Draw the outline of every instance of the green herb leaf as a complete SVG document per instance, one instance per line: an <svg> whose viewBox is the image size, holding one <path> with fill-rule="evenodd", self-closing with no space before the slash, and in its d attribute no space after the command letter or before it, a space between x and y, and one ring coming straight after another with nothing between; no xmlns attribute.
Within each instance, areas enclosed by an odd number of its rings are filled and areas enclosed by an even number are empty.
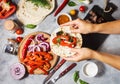
<svg viewBox="0 0 120 84"><path fill-rule="evenodd" d="M10 4L9 0L6 4L10 6Z"/></svg>
<svg viewBox="0 0 120 84"><path fill-rule="evenodd" d="M70 37L69 42L73 42L73 37Z"/></svg>
<svg viewBox="0 0 120 84"><path fill-rule="evenodd" d="M57 42L60 43L61 41L61 39L59 38L57 38Z"/></svg>
<svg viewBox="0 0 120 84"><path fill-rule="evenodd" d="M24 26L31 29L33 29L37 26L33 24L28 24Z"/></svg>
<svg viewBox="0 0 120 84"><path fill-rule="evenodd" d="M51 8L51 6L49 2L47 1L49 0L28 0L26 1L31 1L34 5L43 7L49 9Z"/></svg>
<svg viewBox="0 0 120 84"><path fill-rule="evenodd" d="M79 83L82 84L88 84L88 83L80 79L79 78Z"/></svg>
<svg viewBox="0 0 120 84"><path fill-rule="evenodd" d="M79 71L75 71L73 75L73 79L75 83L76 81L76 84L79 78Z"/></svg>
<svg viewBox="0 0 120 84"><path fill-rule="evenodd" d="M71 1L67 4L70 6L76 6L76 3L72 1Z"/></svg>
<svg viewBox="0 0 120 84"><path fill-rule="evenodd" d="M65 32L62 31L60 31L56 33L57 37L59 35L61 35Z"/></svg>

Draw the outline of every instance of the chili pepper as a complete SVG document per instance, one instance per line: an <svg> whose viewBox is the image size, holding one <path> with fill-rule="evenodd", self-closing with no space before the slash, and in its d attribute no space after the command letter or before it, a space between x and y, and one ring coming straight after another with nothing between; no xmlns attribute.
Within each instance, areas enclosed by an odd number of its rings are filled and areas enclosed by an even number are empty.
<svg viewBox="0 0 120 84"><path fill-rule="evenodd" d="M0 5L1 3L0 8L0 19L3 19L8 17L13 14L16 10L16 5L15 5L10 1L12 0L0 0Z"/></svg>
<svg viewBox="0 0 120 84"><path fill-rule="evenodd" d="M69 1L70 0L64 0L63 2L59 7L59 9L58 7L54 14L55 17L66 5Z"/></svg>
<svg viewBox="0 0 120 84"><path fill-rule="evenodd" d="M29 46L32 41L33 38L34 40L35 36L33 35L31 35L27 40L25 44L24 45L23 49L22 50L22 59L24 59L27 53L28 46Z"/></svg>

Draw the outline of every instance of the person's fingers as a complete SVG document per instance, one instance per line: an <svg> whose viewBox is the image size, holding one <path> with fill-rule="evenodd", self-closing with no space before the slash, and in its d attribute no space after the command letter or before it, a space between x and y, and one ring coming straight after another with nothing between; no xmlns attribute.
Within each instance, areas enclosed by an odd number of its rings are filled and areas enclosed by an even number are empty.
<svg viewBox="0 0 120 84"><path fill-rule="evenodd" d="M80 29L74 29L70 30L72 33L82 33L78 30Z"/></svg>
<svg viewBox="0 0 120 84"><path fill-rule="evenodd" d="M73 52L77 52L75 53L79 52L79 49L77 48L71 48L70 51Z"/></svg>
<svg viewBox="0 0 120 84"><path fill-rule="evenodd" d="M74 58L77 56L74 55L69 57L64 57L64 59L68 61L72 61L76 62L77 60Z"/></svg>
<svg viewBox="0 0 120 84"><path fill-rule="evenodd" d="M66 26L72 26L73 23L72 22L68 22L60 25L61 27Z"/></svg>
<svg viewBox="0 0 120 84"><path fill-rule="evenodd" d="M61 27L64 26L71 26L75 24L76 24L76 20L74 20L60 25Z"/></svg>

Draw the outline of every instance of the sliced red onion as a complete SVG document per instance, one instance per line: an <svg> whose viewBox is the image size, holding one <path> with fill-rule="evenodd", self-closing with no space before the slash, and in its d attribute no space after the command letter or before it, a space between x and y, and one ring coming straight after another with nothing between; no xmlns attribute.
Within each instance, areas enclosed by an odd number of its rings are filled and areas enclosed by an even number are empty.
<svg viewBox="0 0 120 84"><path fill-rule="evenodd" d="M45 47L46 45L46 50L49 51L50 49L50 44L47 42L43 42L39 44L40 47L44 45Z"/></svg>
<svg viewBox="0 0 120 84"><path fill-rule="evenodd" d="M33 39L31 39L33 43L33 45L38 44L38 42Z"/></svg>
<svg viewBox="0 0 120 84"><path fill-rule="evenodd" d="M26 71L24 65L23 65L20 63L17 63L13 64L10 68L10 72L13 78L16 79L20 79L24 77Z"/></svg>
<svg viewBox="0 0 120 84"><path fill-rule="evenodd" d="M41 50L39 46L40 45L35 45L33 48L33 52L37 51L41 51Z"/></svg>
<svg viewBox="0 0 120 84"><path fill-rule="evenodd" d="M28 52L32 52L33 51L33 47L36 45L29 45L28 48Z"/></svg>
<svg viewBox="0 0 120 84"><path fill-rule="evenodd" d="M42 51L46 51L47 53L48 49L47 51L47 46L44 44L38 46L40 46L41 49L42 47Z"/></svg>
<svg viewBox="0 0 120 84"><path fill-rule="evenodd" d="M47 40L47 37L46 39L43 35L43 37L41 37L42 42L43 41Z"/></svg>
<svg viewBox="0 0 120 84"><path fill-rule="evenodd" d="M43 34L37 34L35 38L35 40L39 42L40 41L44 41L48 39L46 38L45 38Z"/></svg>

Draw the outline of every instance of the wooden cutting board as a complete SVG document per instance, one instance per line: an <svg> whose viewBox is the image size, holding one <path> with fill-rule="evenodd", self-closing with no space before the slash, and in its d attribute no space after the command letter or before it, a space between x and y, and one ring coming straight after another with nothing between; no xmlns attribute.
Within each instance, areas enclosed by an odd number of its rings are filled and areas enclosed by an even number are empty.
<svg viewBox="0 0 120 84"><path fill-rule="evenodd" d="M30 70L30 67L24 64L25 63L20 60L22 57L22 50L28 38L32 35L43 34L45 38L49 38L45 41L49 42L50 34L43 32L34 32L32 33L31 33L25 36L23 40L21 42L19 46L18 52L18 56L21 63L22 63L26 66L27 70ZM53 56L53 60L50 61L51 67L48 71L53 68L55 64L56 64L58 60L58 56L54 54L50 51L49 54L50 52ZM43 71L39 69L36 69L34 72L34 74L43 74Z"/></svg>

